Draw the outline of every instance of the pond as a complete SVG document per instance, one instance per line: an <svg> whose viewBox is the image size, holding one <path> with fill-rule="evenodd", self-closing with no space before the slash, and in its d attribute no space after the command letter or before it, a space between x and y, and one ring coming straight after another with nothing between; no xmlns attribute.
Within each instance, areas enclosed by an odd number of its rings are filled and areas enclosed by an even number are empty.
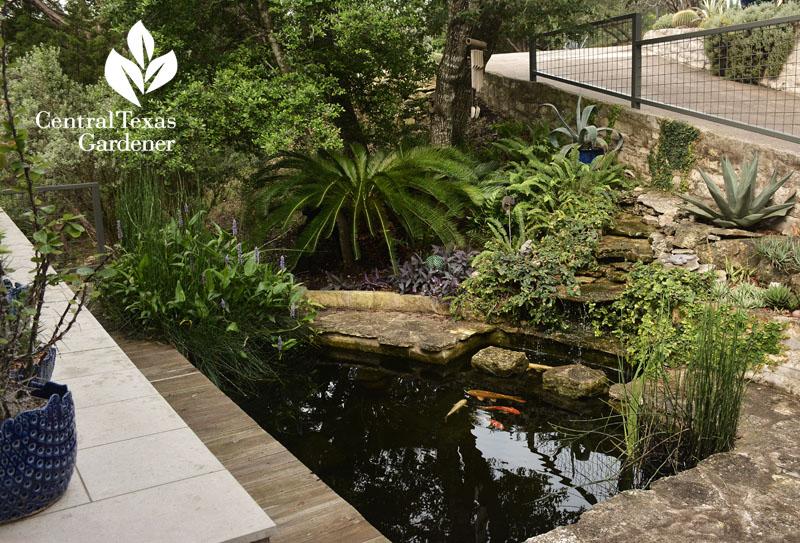
<svg viewBox="0 0 800 543"><path fill-rule="evenodd" d="M498 380L469 372L424 379L407 375L395 375L353 365L322 362L304 378L289 379L283 387L270 387L257 396L239 402L246 411L389 539L396 543L516 542L576 521L583 512L629 486L618 477L619 461L609 440L586 430L605 430L597 404L574 403L584 412L575 413L552 406L540 398L537 376ZM480 400L465 391L479 389L523 396L525 402ZM445 420L445 415L461 399L467 399L467 405Z"/></svg>

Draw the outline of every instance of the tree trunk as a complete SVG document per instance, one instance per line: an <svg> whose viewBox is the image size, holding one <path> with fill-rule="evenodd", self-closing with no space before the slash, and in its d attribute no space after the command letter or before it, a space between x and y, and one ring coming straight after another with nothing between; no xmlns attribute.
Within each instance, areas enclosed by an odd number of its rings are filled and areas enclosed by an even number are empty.
<svg viewBox="0 0 800 543"><path fill-rule="evenodd" d="M335 122L339 129L343 140L348 143L359 143L366 144L365 138L357 116L351 99L346 93L332 98L332 100L344 109Z"/></svg>
<svg viewBox="0 0 800 543"><path fill-rule="evenodd" d="M497 43L503 19L503 7L494 2L469 0L448 0L448 22L447 37L442 59L437 72L436 91L431 121L431 144L441 146L457 145L463 142L472 102L471 71L469 50L465 40L471 37L486 42L487 47L484 53L484 60L487 64ZM477 4L482 11L476 23L472 17L464 17L464 11Z"/></svg>
<svg viewBox="0 0 800 543"><path fill-rule="evenodd" d="M349 227L344 217L341 213L336 217L336 222L341 254L343 263L345 269L351 269L354 265L354 259L352 241Z"/></svg>
<svg viewBox="0 0 800 543"><path fill-rule="evenodd" d="M448 0L448 21L447 36L442 58L437 71L435 95L431 120L431 144L438 146L451 146L460 143L463 139L472 98L470 75L470 62L466 40L470 35L473 25L463 14L469 8L470 0Z"/></svg>

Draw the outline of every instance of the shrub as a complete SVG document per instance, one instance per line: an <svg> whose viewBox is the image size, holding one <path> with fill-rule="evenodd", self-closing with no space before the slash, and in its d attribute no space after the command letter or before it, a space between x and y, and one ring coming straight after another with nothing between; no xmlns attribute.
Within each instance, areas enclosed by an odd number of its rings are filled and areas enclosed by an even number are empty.
<svg viewBox="0 0 800 543"><path fill-rule="evenodd" d="M303 296L304 290L284 268L265 262L257 249L247 252L237 237L214 225L212 231L204 226L205 212L199 212L189 217L185 208L163 226L121 234L137 241L127 248L118 247L117 257L112 267L117 273L113 278L101 284L101 293L104 309L113 317L135 327L169 339L216 384L228 384L244 391L254 382L275 377L274 365L287 352L304 342L314 312Z"/></svg>
<svg viewBox="0 0 800 543"><path fill-rule="evenodd" d="M740 82L757 84L765 77L773 78L779 76L795 45L796 33L796 26L791 23L775 26L768 26L745 31L713 35L705 37L705 50L710 63L710 70L715 75ZM732 10L710 17L704 24L704 28L709 29L800 14L800 4L788 2L779 6L769 3L753 5L741 10Z"/></svg>
<svg viewBox="0 0 800 543"><path fill-rule="evenodd" d="M611 154L596 158L592 165L580 163L576 152L566 157L559 157L548 163L532 160L525 162L514 162L494 175L488 185L491 195L487 200L487 215L505 224L508 218L500 205L501 199L508 196L513 200L514 212L523 218L527 232L539 235L546 234L555 222L591 207L602 217L604 225L611 221L614 211L615 189L625 186L624 165L613 165L615 157Z"/></svg>
<svg viewBox="0 0 800 543"><path fill-rule="evenodd" d="M344 264L348 266L360 258L358 239L364 226L371 237L381 236L385 240L395 273L397 269L394 247L393 229L404 231L406 239L414 241L432 235L444 243L461 244L464 240L453 220L463 216L468 208L481 204L482 194L474 185L476 178L468 158L457 150L426 147L370 152L360 144L351 144L349 154L337 151L322 151L317 154L285 152L271 168L257 176L255 183L263 187L254 204L265 220L262 228L266 231L276 226L285 228L299 211L307 208L315 214L303 228L296 242L297 255L315 250L320 239L329 237L337 230Z"/></svg>
<svg viewBox="0 0 800 543"><path fill-rule="evenodd" d="M652 30L659 30L671 28L674 28L673 21L673 14L668 13L659 17L653 25Z"/></svg>
<svg viewBox="0 0 800 543"><path fill-rule="evenodd" d="M431 255L424 259L419 254L415 254L400 266L397 274L393 275L390 282L400 294L410 293L441 298L450 297L455 295L459 286L473 271L471 261L478 253L477 251L463 250L440 246L433 246Z"/></svg>
<svg viewBox="0 0 800 543"><path fill-rule="evenodd" d="M557 310L557 295L559 287L563 287L568 294L578 294L580 289L574 274L577 270L591 265L594 261L593 254L600 236L597 220L593 210L583 210L555 222L551 231L538 241L529 240L522 243L493 240L488 243L486 249L472 261L476 272L463 282L451 307L453 312L470 311L489 320L495 318L508 319L518 322L526 321L532 325L541 325L548 328L558 328L563 326L563 320Z"/></svg>

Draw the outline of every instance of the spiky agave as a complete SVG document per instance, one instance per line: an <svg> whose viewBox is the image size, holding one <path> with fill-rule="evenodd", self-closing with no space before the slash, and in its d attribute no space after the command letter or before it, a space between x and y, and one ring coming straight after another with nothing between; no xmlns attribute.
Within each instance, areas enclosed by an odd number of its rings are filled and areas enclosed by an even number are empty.
<svg viewBox="0 0 800 543"><path fill-rule="evenodd" d="M724 193L704 171L697 167L707 187L719 210L713 208L694 198L684 195L679 197L693 205L679 207L696 215L710 220L717 226L749 228L765 219L786 215L795 203L795 192L781 204L768 205L777 191L795 172L791 172L779 180L777 168L773 173L768 184L759 195L755 197L758 161L757 151L750 162L744 159L741 174L737 176L732 164L726 156L721 161L725 189Z"/></svg>
<svg viewBox="0 0 800 543"><path fill-rule="evenodd" d="M550 132L550 140L554 147L561 147L559 155L563 157L574 149L594 149L599 147L608 150L608 144L602 134L617 135L618 139L616 146L610 151L615 152L622 147L624 138L617 130L607 127L599 127L589 124L590 117L597 106L591 105L581 109L582 96L579 96L576 111L576 126L574 130L569 126L555 106L549 103L544 103L541 107L547 106L553 109L562 125ZM561 134L570 139L572 143L568 143L562 146L558 139Z"/></svg>

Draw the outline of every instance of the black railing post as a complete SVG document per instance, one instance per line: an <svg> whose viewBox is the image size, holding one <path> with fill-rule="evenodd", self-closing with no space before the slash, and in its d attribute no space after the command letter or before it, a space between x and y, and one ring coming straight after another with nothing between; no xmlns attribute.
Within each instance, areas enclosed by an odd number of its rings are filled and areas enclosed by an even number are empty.
<svg viewBox="0 0 800 543"><path fill-rule="evenodd" d="M537 53L536 55L537 40L536 35L530 39L529 50L529 80L535 83L537 75Z"/></svg>
<svg viewBox="0 0 800 543"><path fill-rule="evenodd" d="M91 189L93 204L93 210L98 249L100 254L106 254L106 244L102 206L99 185L98 183L92 183Z"/></svg>
<svg viewBox="0 0 800 543"><path fill-rule="evenodd" d="M631 70L631 107L638 110L641 106L640 100L641 96L642 60L642 17L641 13L634 13L632 17L632 47Z"/></svg>

